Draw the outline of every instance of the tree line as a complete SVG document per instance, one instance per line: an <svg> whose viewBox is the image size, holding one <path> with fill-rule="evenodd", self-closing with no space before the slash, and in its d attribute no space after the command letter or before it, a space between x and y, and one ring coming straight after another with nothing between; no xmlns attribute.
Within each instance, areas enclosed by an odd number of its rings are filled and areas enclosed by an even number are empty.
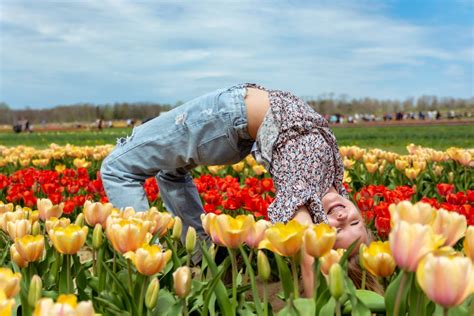
<svg viewBox="0 0 474 316"><path fill-rule="evenodd" d="M142 102L130 103L126 102L100 105L89 103L84 103L68 105L60 105L52 108L42 109L11 109L5 102L0 102L0 124L10 124L25 118L33 123L50 122L91 122L98 119L109 120L142 120L158 116L162 111L167 111L182 103L178 102L176 105ZM349 115L366 113L380 115L387 113L405 112L436 111L447 112L445 111L471 112L474 107L474 97L468 98L440 97L424 95L418 98L408 98L404 100L382 100L368 97L360 98L350 98L345 95L336 96L332 93L315 98L307 97L302 98L320 114L338 114Z"/></svg>

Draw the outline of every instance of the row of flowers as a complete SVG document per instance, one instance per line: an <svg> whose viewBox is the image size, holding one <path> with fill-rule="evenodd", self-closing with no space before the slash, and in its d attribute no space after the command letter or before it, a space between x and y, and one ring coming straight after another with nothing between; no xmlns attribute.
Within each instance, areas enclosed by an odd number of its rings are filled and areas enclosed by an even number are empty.
<svg viewBox="0 0 474 316"><path fill-rule="evenodd" d="M202 216L203 226L213 244L199 243L196 232L191 226L185 233L180 219L152 208L146 212L136 213L130 208L120 212L108 203L86 201L81 212L72 223L70 218L61 217L62 207L46 199L39 199L35 210L18 206L4 206L0 215L2 249L10 249L0 259L0 314L9 315L21 308L22 315L59 315L67 310L74 315L90 315L94 313L144 315L150 312L158 315L197 312L205 315L218 309L223 315L247 314L268 315L273 307L268 302L267 283L273 279L281 281L285 305L279 315L306 314L317 315L352 310L360 313L383 312L392 315L404 315L407 310L416 310L418 315L431 315L436 308L444 309L455 308L457 313L468 315L468 304L474 304L474 226L468 226L465 217L443 209L439 210L424 202L412 203L405 201L390 205L391 225L388 241L376 241L360 246L358 263L363 270L362 289L356 289L348 274L349 264L356 242L347 250L333 248L337 235L336 230L325 224L303 225L296 221L272 224L263 219L257 220L251 215L206 214ZM303 253L315 258L313 298L300 298L298 263ZM380 279L380 294L364 290L367 273ZM231 265L232 291L226 291L221 277ZM191 259L200 248L203 261L199 264ZM263 299L257 288L256 274L263 284ZM219 259L219 249L227 249L229 256ZM245 290L253 292L250 302L245 297ZM238 264L237 256L243 258L243 264Z"/></svg>

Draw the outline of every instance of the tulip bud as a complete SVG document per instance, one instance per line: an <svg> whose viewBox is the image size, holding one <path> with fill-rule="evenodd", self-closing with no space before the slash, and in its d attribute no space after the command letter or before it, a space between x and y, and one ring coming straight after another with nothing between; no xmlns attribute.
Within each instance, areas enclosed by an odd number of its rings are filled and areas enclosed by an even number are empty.
<svg viewBox="0 0 474 316"><path fill-rule="evenodd" d="M172 239L176 240L180 240L182 232L182 220L178 217L176 216L174 219L174 223L172 233Z"/></svg>
<svg viewBox="0 0 474 316"><path fill-rule="evenodd" d="M264 281L268 281L271 271L270 265L267 257L263 251L260 250L258 251L257 260L258 274L260 278Z"/></svg>
<svg viewBox="0 0 474 316"><path fill-rule="evenodd" d="M329 273L329 289L332 296L337 300L344 294L345 290L344 278L342 269L339 263L336 263L331 266Z"/></svg>
<svg viewBox="0 0 474 316"><path fill-rule="evenodd" d="M41 230L40 223L37 221L33 223L31 231L31 234L35 236L41 234Z"/></svg>
<svg viewBox="0 0 474 316"><path fill-rule="evenodd" d="M83 227L84 225L84 215L85 214L81 213L76 217L75 224L78 225L79 227Z"/></svg>
<svg viewBox="0 0 474 316"><path fill-rule="evenodd" d="M31 307L35 306L37 301L41 298L42 286L42 282L41 278L37 275L34 275L31 279L28 294L28 303Z"/></svg>
<svg viewBox="0 0 474 316"><path fill-rule="evenodd" d="M215 244L210 244L212 245L208 248L210 249L208 250L210 255L213 260L215 259L217 251L216 248Z"/></svg>
<svg viewBox="0 0 474 316"><path fill-rule="evenodd" d="M92 244L94 249L96 250L100 249L103 243L103 232L102 225L99 223L97 223L93 231Z"/></svg>
<svg viewBox="0 0 474 316"><path fill-rule="evenodd" d="M159 282L157 278L153 278L149 285L148 286L146 293L145 300L145 304L148 309L152 310L156 305L158 301L158 296L160 288L160 286Z"/></svg>
<svg viewBox="0 0 474 316"><path fill-rule="evenodd" d="M196 241L196 232L195 228L190 226L187 231L185 245L186 250L188 253L192 253L195 247Z"/></svg>
<svg viewBox="0 0 474 316"><path fill-rule="evenodd" d="M174 285L174 289L177 296L181 298L185 298L189 293L191 288L191 272L189 267L188 266L185 266L178 268L173 274Z"/></svg>
<svg viewBox="0 0 474 316"><path fill-rule="evenodd" d="M453 172L449 172L448 175L448 183L452 184L454 181L454 174Z"/></svg>

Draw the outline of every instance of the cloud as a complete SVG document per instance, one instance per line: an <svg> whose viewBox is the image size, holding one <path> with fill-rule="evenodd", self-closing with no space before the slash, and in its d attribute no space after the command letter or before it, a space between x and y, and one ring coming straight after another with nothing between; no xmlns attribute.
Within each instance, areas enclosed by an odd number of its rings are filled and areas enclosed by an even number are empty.
<svg viewBox="0 0 474 316"><path fill-rule="evenodd" d="M326 92L347 93L354 96L395 97L418 94L416 89L439 91L443 81L433 82L429 76L433 69L447 69L453 64L466 70L459 76L472 77L472 44L468 38L448 47L439 41L440 29L389 16L388 7L370 1L354 4L346 1L324 2L300 1L259 1L159 1L85 1L61 2L3 1L0 16L1 45L8 48L0 51L1 74L0 98L14 106L50 106L61 103L73 103L78 101L103 102L144 100L163 102L171 102L188 99L213 89L243 81L253 81L275 88L290 90L301 95L314 95ZM460 89L455 92L467 95L472 92ZM383 81L385 85L382 89L379 85ZM447 74L439 70L438 75ZM18 93L26 89L28 93Z"/></svg>

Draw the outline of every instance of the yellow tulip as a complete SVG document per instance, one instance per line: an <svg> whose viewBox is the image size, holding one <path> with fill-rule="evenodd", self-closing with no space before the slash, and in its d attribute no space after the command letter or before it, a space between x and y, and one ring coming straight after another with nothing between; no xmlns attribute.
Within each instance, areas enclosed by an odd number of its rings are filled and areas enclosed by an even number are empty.
<svg viewBox="0 0 474 316"><path fill-rule="evenodd" d="M91 164L92 163L83 158L77 158L73 160L73 163L76 168L89 168Z"/></svg>
<svg viewBox="0 0 474 316"><path fill-rule="evenodd" d="M335 243L336 239L336 229L324 223L320 223L322 224L312 225L306 229L303 239L304 243L304 248L307 253L313 257L317 258L321 257L332 249Z"/></svg>
<svg viewBox="0 0 474 316"><path fill-rule="evenodd" d="M377 170L378 172L378 167L379 167L378 163L365 162L365 165L367 170L370 174L374 174Z"/></svg>
<svg viewBox="0 0 474 316"><path fill-rule="evenodd" d="M463 237L467 227L467 221L465 216L454 212L449 212L441 208L437 213L436 218L432 226L435 233L444 236L446 239L444 245L449 246L453 246L459 239Z"/></svg>
<svg viewBox="0 0 474 316"><path fill-rule="evenodd" d="M170 258L172 253L171 250L166 250L164 253L158 245L152 245L144 244L134 252L127 252L123 256L131 260L139 272L144 275L150 276L160 272L163 269Z"/></svg>
<svg viewBox="0 0 474 316"><path fill-rule="evenodd" d="M48 232L51 240L54 246L57 251L63 254L76 254L84 244L86 240L88 231L88 227L81 227L75 224L71 224L64 228L59 226L55 227Z"/></svg>
<svg viewBox="0 0 474 316"><path fill-rule="evenodd" d="M34 235L26 235L23 237L15 239L15 247L18 252L22 258L24 260L28 262L33 262L41 260L43 253L45 245L44 244L44 236L40 235L32 236Z"/></svg>
<svg viewBox="0 0 474 316"><path fill-rule="evenodd" d="M239 215L235 218L225 214L222 214L215 217L211 222L210 231L211 229L211 236L216 235L219 237L215 240L220 242L219 244L228 248L235 249L237 248L244 242L251 227L251 224L254 219L252 215Z"/></svg>
<svg viewBox="0 0 474 316"><path fill-rule="evenodd" d="M471 259L454 254L447 254L442 251L438 252L428 253L420 262L416 271L416 275L418 283L430 300L446 308L452 307L461 304L467 296L474 292L474 269Z"/></svg>
<svg viewBox="0 0 474 316"><path fill-rule="evenodd" d="M57 205L53 205L53 203L48 199L38 199L37 202L37 207L39 212L39 216L41 220L45 221L51 217L55 217L59 218L62 214L64 205L64 203L61 203Z"/></svg>
<svg viewBox="0 0 474 316"><path fill-rule="evenodd" d="M134 251L136 250L147 241L147 236L151 222L147 221L143 221L135 218L131 218L129 219L120 219L108 222L107 229L107 235L113 246L116 251L123 254L129 251Z"/></svg>
<svg viewBox="0 0 474 316"><path fill-rule="evenodd" d="M248 231L245 238L245 242L249 247L253 249L258 248L258 246L260 242L264 237L265 232L268 227L272 224L268 221L262 219L255 222L252 216L252 220Z"/></svg>
<svg viewBox="0 0 474 316"><path fill-rule="evenodd" d="M396 169L401 170L399 171L404 171L409 165L407 161L405 160L404 160L399 159L395 160L395 165Z"/></svg>
<svg viewBox="0 0 474 316"><path fill-rule="evenodd" d="M331 249L331 250L321 257L319 258L321 266L320 268L321 272L325 275L328 275L331 267L334 264L339 262L345 251L345 249L336 249L338 250Z"/></svg>
<svg viewBox="0 0 474 316"><path fill-rule="evenodd" d="M391 217L392 226L400 221L404 221L410 223L426 224L429 225L433 223L436 217L436 210L432 208L429 204L421 202L416 203L412 204L408 201L403 201L396 204L392 204L389 206L389 210Z"/></svg>
<svg viewBox="0 0 474 316"><path fill-rule="evenodd" d="M66 169L66 165L62 164L58 164L56 165L55 166L55 171L58 171L56 172L61 173Z"/></svg>
<svg viewBox="0 0 474 316"><path fill-rule="evenodd" d="M420 259L428 253L440 247L444 242L444 238L434 233L432 227L426 225L422 225L417 223L413 224L403 221L398 221L392 229L389 236L390 247L396 263L398 267L407 271L414 272Z"/></svg>
<svg viewBox="0 0 474 316"><path fill-rule="evenodd" d="M426 167L426 160L419 159L417 159L412 162L414 170L418 170L423 171Z"/></svg>
<svg viewBox="0 0 474 316"><path fill-rule="evenodd" d="M7 298L6 295L3 290L0 289L0 315L4 316L8 316L12 315L12 309L15 303L15 300L12 298Z"/></svg>
<svg viewBox="0 0 474 316"><path fill-rule="evenodd" d="M444 166L439 165L435 165L433 169L434 174L439 177L439 175L440 177L444 168L442 167Z"/></svg>
<svg viewBox="0 0 474 316"><path fill-rule="evenodd" d="M87 224L92 227L95 227L96 224L101 224L105 230L106 225L106 221L108 217L111 213L113 207L111 203L105 203L86 201L83 207L83 213Z"/></svg>
<svg viewBox="0 0 474 316"><path fill-rule="evenodd" d="M456 158L457 161L464 166L470 166L472 159L472 157L470 153L466 150L461 150Z"/></svg>
<svg viewBox="0 0 474 316"><path fill-rule="evenodd" d="M7 231L10 237L13 241L17 238L19 238L31 233L31 226L32 226L30 221L26 219L18 219L20 220L9 221L7 224Z"/></svg>
<svg viewBox="0 0 474 316"><path fill-rule="evenodd" d="M465 238L463 244L464 253L474 262L474 226L469 226L466 231L465 234Z"/></svg>
<svg viewBox="0 0 474 316"><path fill-rule="evenodd" d="M406 167L405 172L406 177L412 180L416 179L419 174L421 170L419 169L411 168L407 168Z"/></svg>
<svg viewBox="0 0 474 316"><path fill-rule="evenodd" d="M301 248L303 236L306 226L301 224L295 220L291 220L287 223L277 223L265 231L265 236L263 240L259 243L259 249L265 248L269 250L282 256L293 256L299 252Z"/></svg>
<svg viewBox="0 0 474 316"><path fill-rule="evenodd" d="M352 179L350 176L348 171L344 170L343 177L343 182L345 183L349 183L353 180Z"/></svg>
<svg viewBox="0 0 474 316"><path fill-rule="evenodd" d="M251 167L255 166L257 163L255 159L254 159L252 155L247 155L245 159L245 162Z"/></svg>
<svg viewBox="0 0 474 316"><path fill-rule="evenodd" d="M344 158L343 162L344 166L344 169L352 169L355 163L355 161L351 159Z"/></svg>
<svg viewBox="0 0 474 316"><path fill-rule="evenodd" d="M14 273L8 268L0 268L0 291L4 292L7 298L12 298L18 294L20 290L20 286L21 274L17 272L18 273Z"/></svg>
<svg viewBox="0 0 474 316"><path fill-rule="evenodd" d="M182 266L177 269L173 274L174 285L174 289L177 296L181 298L185 298L189 293L191 288L191 272L189 267L187 266Z"/></svg>
<svg viewBox="0 0 474 316"><path fill-rule="evenodd" d="M259 165L256 165L252 167L252 169L255 174L255 175L259 176L265 173L267 173L267 171L263 166Z"/></svg>
<svg viewBox="0 0 474 316"><path fill-rule="evenodd" d="M364 268L372 274L378 277L388 277L393 273L396 266L394 259L391 252L389 242L387 241L384 242L380 241L375 241L370 243L369 248L364 244L361 245L361 251L362 255L361 258Z"/></svg>
<svg viewBox="0 0 474 316"><path fill-rule="evenodd" d="M56 303L50 298L43 298L39 300L36 304L33 316L58 316L62 315L87 316L94 316L94 311L93 306L91 301L84 301L77 304L77 296L70 294L66 295L62 294L57 299Z"/></svg>
<svg viewBox="0 0 474 316"><path fill-rule="evenodd" d="M13 205L12 203L4 204L1 200L0 202L0 214L2 214L8 212L12 212L13 210Z"/></svg>
<svg viewBox="0 0 474 316"><path fill-rule="evenodd" d="M241 172L244 168L245 167L245 163L242 161L238 163L232 165L232 169L237 172Z"/></svg>
<svg viewBox="0 0 474 316"><path fill-rule="evenodd" d="M24 260L17 250L15 246L15 244L12 244L10 248L10 257L11 261L15 263L19 268L23 268L27 266L28 266L28 262Z"/></svg>
<svg viewBox="0 0 474 316"><path fill-rule="evenodd" d="M68 227L66 226L70 225L70 219L68 218L61 218L51 217L45 221L45 228L46 232L48 232L52 229L58 226L61 227Z"/></svg>

